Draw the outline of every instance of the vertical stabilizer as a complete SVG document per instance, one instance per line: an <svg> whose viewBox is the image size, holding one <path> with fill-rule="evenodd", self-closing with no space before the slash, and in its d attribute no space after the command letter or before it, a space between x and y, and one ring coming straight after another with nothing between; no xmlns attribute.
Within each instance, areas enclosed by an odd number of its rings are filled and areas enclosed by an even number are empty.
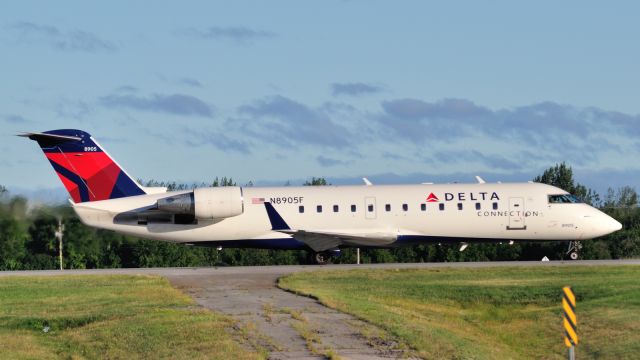
<svg viewBox="0 0 640 360"><path fill-rule="evenodd" d="M105 200L146 194L143 188L126 173L95 141L90 134L80 130L68 129L62 129L36 133L26 133L19 136L27 137L37 142L41 148L75 203Z"/></svg>

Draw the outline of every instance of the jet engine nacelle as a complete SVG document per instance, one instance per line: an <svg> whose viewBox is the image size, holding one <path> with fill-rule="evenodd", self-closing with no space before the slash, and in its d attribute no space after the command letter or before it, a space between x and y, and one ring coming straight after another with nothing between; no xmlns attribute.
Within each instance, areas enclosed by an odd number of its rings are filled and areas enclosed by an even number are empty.
<svg viewBox="0 0 640 360"><path fill-rule="evenodd" d="M196 189L192 192L172 196L157 200L157 206L158 210L172 214L191 215L198 219L218 219L232 217L242 214L244 210L244 206L242 196L242 191L240 187L212 187L210 188L200 188Z"/></svg>

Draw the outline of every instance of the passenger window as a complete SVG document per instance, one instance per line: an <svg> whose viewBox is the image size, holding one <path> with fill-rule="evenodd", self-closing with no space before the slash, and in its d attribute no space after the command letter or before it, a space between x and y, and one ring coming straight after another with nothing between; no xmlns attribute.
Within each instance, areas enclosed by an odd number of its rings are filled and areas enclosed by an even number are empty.
<svg viewBox="0 0 640 360"><path fill-rule="evenodd" d="M426 204L422 203L421 206L421 211L426 211Z"/></svg>
<svg viewBox="0 0 640 360"><path fill-rule="evenodd" d="M356 205L353 205L352 203L351 208L351 212L356 212Z"/></svg>
<svg viewBox="0 0 640 360"><path fill-rule="evenodd" d="M338 205L334 205L333 208L333 212L337 212L339 211L339 207Z"/></svg>
<svg viewBox="0 0 640 360"><path fill-rule="evenodd" d="M458 210L462 210L463 209L463 205L462 203L458 203L457 206Z"/></svg>
<svg viewBox="0 0 640 360"><path fill-rule="evenodd" d="M442 203L440 203L439 206L439 210L442 211L445 209L445 205Z"/></svg>
<svg viewBox="0 0 640 360"><path fill-rule="evenodd" d="M481 210L481 203L477 202L475 205L476 210Z"/></svg>
<svg viewBox="0 0 640 360"><path fill-rule="evenodd" d="M391 206L390 204L386 204L385 207L385 211L389 212L390 210L391 212Z"/></svg>
<svg viewBox="0 0 640 360"><path fill-rule="evenodd" d="M322 213L322 205L318 205L317 207L317 211L318 213Z"/></svg>
<svg viewBox="0 0 640 360"><path fill-rule="evenodd" d="M368 206L368 210L369 212L373 212L374 210L374 206L373 204L369 204Z"/></svg>
<svg viewBox="0 0 640 360"><path fill-rule="evenodd" d="M406 211L404 212L408 211L408 204L403 204L402 207L403 211Z"/></svg>
<svg viewBox="0 0 640 360"><path fill-rule="evenodd" d="M498 210L498 204L497 202L493 202L492 206L493 208L493 210Z"/></svg>
<svg viewBox="0 0 640 360"><path fill-rule="evenodd" d="M304 206L299 206L299 213L304 213Z"/></svg>

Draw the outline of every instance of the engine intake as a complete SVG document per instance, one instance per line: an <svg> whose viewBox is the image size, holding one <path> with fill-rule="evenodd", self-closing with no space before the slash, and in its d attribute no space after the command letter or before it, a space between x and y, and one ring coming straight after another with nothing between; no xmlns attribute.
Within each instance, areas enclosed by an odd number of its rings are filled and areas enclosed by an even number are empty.
<svg viewBox="0 0 640 360"><path fill-rule="evenodd" d="M157 200L157 206L158 210L169 213L179 215L191 215L198 219L216 219L232 217L242 214L244 209L241 187L213 187L209 188L197 188L193 192L180 194Z"/></svg>

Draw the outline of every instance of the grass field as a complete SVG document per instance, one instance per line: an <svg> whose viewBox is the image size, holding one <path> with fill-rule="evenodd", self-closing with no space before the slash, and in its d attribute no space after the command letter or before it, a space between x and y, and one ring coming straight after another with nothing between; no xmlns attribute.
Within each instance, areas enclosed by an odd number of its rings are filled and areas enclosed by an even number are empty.
<svg viewBox="0 0 640 360"><path fill-rule="evenodd" d="M429 359L566 359L566 351L562 339L561 287L571 285L577 296L578 333L581 341L576 352L579 359L640 359L640 266L563 267L562 266L523 268L450 268L411 270L369 270L301 272L280 279L280 287L316 297L326 305L355 315L385 329L393 336L416 350L420 356Z"/></svg>
<svg viewBox="0 0 640 360"><path fill-rule="evenodd" d="M138 276L58 276L54 277L26 277L0 278L0 358L5 359L106 359L166 358L181 359L213 358L218 359L252 359L262 357L257 354L246 351L234 340L230 329L233 325L230 319L196 307L191 298L172 288L166 280L160 277ZM42 331L46 325L50 328L48 332Z"/></svg>

